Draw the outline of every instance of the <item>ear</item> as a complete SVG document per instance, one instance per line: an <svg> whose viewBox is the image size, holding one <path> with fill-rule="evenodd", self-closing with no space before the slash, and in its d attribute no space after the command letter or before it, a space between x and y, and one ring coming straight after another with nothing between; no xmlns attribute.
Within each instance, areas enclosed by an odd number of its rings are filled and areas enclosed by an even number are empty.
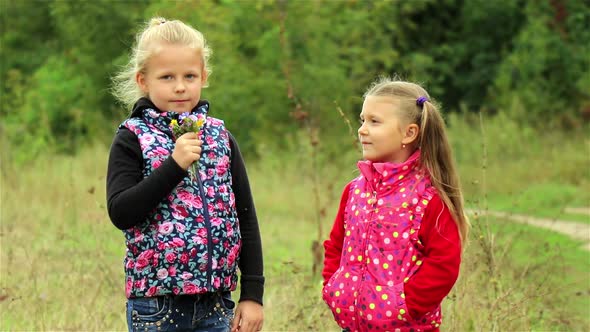
<svg viewBox="0 0 590 332"><path fill-rule="evenodd" d="M202 72L201 78L202 82L201 82L204 87L207 84L208 74L207 70L204 68L203 67Z"/></svg>
<svg viewBox="0 0 590 332"><path fill-rule="evenodd" d="M411 144L415 141L417 140L419 133L419 128L417 124L413 123L406 126L404 131L403 133L404 135L402 139L402 143L407 145Z"/></svg>
<svg viewBox="0 0 590 332"><path fill-rule="evenodd" d="M136 75L135 80L136 78L136 82L142 91L147 94L149 90L148 91L148 86L146 82L145 75L145 74L141 72L137 72Z"/></svg>

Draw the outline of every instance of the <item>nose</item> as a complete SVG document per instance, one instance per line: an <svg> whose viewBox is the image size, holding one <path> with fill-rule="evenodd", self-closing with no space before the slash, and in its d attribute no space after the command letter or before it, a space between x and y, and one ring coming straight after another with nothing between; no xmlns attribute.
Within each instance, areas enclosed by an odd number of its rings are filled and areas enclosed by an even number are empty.
<svg viewBox="0 0 590 332"><path fill-rule="evenodd" d="M184 92L186 88L183 82L181 81L180 81L176 84L175 88L175 92L180 93Z"/></svg>
<svg viewBox="0 0 590 332"><path fill-rule="evenodd" d="M362 123L358 130L358 134L361 135L367 135L367 130L365 126L365 123Z"/></svg>

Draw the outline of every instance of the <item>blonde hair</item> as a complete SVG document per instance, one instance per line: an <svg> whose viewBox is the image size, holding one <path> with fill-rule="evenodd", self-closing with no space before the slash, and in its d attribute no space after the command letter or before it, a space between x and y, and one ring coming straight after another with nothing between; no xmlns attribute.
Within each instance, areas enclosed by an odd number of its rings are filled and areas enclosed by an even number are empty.
<svg viewBox="0 0 590 332"><path fill-rule="evenodd" d="M158 17L153 17L136 36L136 40L131 52L129 62L113 78L113 84L112 93L114 97L126 107L126 109L131 109L138 99L146 96L136 82L136 73L146 73L146 64L161 43L168 43L182 45L192 48L200 52L203 64L203 69L210 77L211 71L208 61L212 53L202 33L190 26L180 21L176 20L169 21L164 18ZM206 87L207 83L203 86Z"/></svg>
<svg viewBox="0 0 590 332"><path fill-rule="evenodd" d="M420 127L420 133L417 144L421 150L420 163L427 170L435 187L443 201L449 209L457 224L462 242L466 241L470 225L468 219L465 214L463 196L461 189L459 177L457 173L450 144L446 132L446 127L436 102L431 99L426 90L417 84L400 80L396 78L381 77L370 86L364 96L386 96L391 97L395 100L396 108L401 120L408 124L415 123ZM421 97L426 97L424 102L420 106L417 100Z"/></svg>

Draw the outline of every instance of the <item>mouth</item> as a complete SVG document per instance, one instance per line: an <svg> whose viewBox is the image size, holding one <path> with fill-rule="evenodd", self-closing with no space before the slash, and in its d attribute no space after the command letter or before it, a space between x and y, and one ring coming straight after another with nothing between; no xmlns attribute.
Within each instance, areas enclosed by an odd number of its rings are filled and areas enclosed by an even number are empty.
<svg viewBox="0 0 590 332"><path fill-rule="evenodd" d="M175 103L182 103L190 101L188 100L173 100L170 102Z"/></svg>

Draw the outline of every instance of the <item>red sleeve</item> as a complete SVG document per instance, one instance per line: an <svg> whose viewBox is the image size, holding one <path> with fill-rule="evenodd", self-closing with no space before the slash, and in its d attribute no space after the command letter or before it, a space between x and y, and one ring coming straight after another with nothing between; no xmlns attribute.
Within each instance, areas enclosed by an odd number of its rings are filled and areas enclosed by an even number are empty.
<svg viewBox="0 0 590 332"><path fill-rule="evenodd" d="M342 194L338 212L328 239L324 243L325 254L324 261L324 265L322 273L324 280L323 284L325 285L337 269L339 268L342 250L344 235L344 217L346 204L348 200L349 194L350 183L345 186Z"/></svg>
<svg viewBox="0 0 590 332"><path fill-rule="evenodd" d="M458 277L461 259L461 243L457 226L449 210L437 194L427 205L418 236L424 247L423 251L424 255L422 266L415 275L409 279L405 286L406 304L412 317L419 318L439 305L452 288Z"/></svg>

